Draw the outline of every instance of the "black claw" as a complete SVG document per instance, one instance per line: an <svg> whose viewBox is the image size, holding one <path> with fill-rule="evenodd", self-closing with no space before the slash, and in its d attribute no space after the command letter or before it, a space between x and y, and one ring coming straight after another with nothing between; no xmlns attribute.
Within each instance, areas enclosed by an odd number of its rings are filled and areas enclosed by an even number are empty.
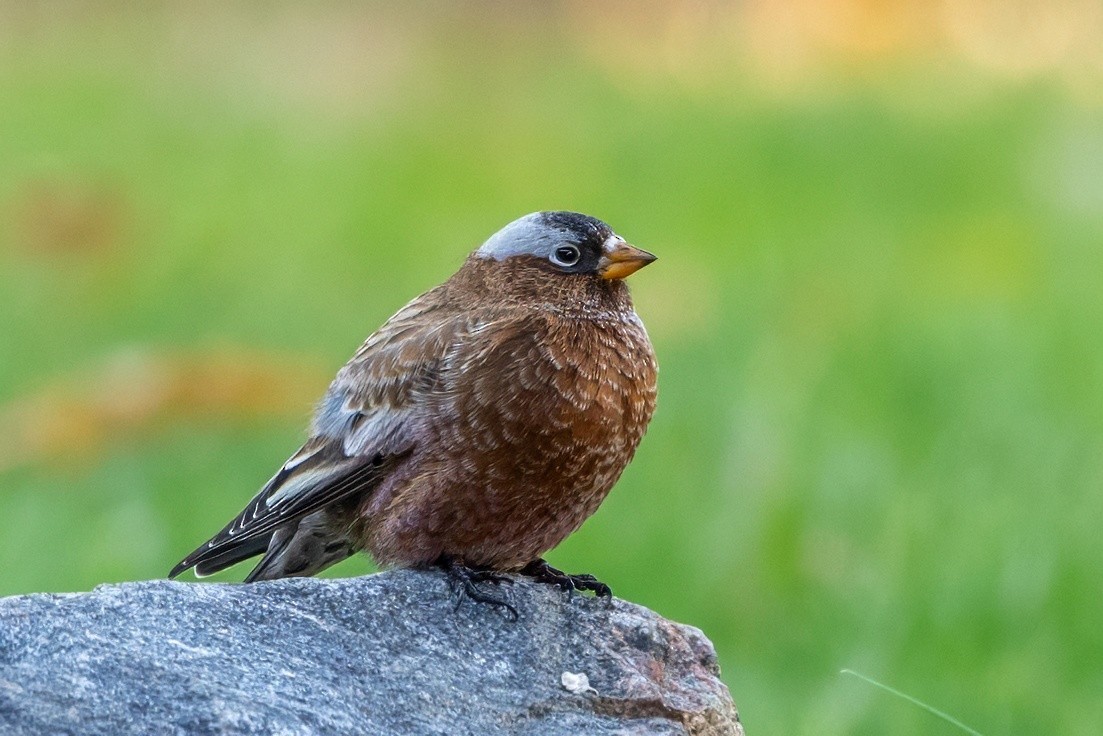
<svg viewBox="0 0 1103 736"><path fill-rule="evenodd" d="M499 585L504 582L511 582L510 577L488 569L470 567L452 557L442 557L438 564L448 574L450 586L455 596L455 610L458 610L465 598L481 603L504 609L514 621L518 620L518 611L505 594L499 595L492 594L479 587L478 583L488 583Z"/></svg>
<svg viewBox="0 0 1103 736"><path fill-rule="evenodd" d="M611 599L612 594L609 586L596 579L593 575L586 574L572 575L567 574L551 566L544 559L538 559L526 565L520 572L538 581L556 585L567 592L569 598L575 590L584 591L591 591L598 597Z"/></svg>

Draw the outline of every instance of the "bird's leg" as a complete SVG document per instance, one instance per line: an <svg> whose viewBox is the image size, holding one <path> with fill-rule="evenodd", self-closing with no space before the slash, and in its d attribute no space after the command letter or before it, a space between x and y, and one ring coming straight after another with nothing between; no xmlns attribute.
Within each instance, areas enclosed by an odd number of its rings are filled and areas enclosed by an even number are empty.
<svg viewBox="0 0 1103 736"><path fill-rule="evenodd" d="M569 597L575 590L592 591L599 597L612 598L611 590L608 586L589 574L569 575L551 566L544 559L537 559L525 566L520 573L538 581L556 585L566 591Z"/></svg>
<svg viewBox="0 0 1103 736"><path fill-rule="evenodd" d="M518 619L518 612L506 595L494 595L479 588L478 583L487 582L498 585L504 582L511 582L509 577L487 568L480 568L468 566L460 560L449 555L442 555L437 564L449 576L449 583L456 598L456 609L458 610L465 596L478 603L482 603L505 609L514 621Z"/></svg>

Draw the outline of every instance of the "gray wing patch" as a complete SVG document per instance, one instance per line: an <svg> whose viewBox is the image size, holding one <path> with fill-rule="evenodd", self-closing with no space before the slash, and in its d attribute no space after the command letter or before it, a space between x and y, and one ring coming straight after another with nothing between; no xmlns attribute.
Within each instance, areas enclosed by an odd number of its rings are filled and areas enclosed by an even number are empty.
<svg viewBox="0 0 1103 736"><path fill-rule="evenodd" d="M445 376L459 347L471 328L465 318L432 319L436 306L432 291L407 305L366 341L335 379L315 411L311 438L280 470L226 527L175 567L169 577L198 565L205 572L215 571L261 551L260 539L279 541L277 530L309 515L371 491L399 463L414 449L417 439L424 436L425 423L441 411L448 398Z"/></svg>

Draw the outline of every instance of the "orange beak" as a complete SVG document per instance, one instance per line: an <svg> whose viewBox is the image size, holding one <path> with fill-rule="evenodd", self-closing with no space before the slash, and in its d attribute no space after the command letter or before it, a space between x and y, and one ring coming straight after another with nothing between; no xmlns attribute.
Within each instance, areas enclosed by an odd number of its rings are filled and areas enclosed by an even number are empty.
<svg viewBox="0 0 1103 736"><path fill-rule="evenodd" d="M598 273L604 279L623 279L657 259L655 255L631 245L619 240L606 250L599 263Z"/></svg>

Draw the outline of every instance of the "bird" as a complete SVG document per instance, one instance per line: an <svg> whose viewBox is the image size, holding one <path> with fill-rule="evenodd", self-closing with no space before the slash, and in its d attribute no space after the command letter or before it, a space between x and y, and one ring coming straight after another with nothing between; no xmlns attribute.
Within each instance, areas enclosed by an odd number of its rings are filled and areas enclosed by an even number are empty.
<svg viewBox="0 0 1103 736"><path fill-rule="evenodd" d="M517 611L508 600L480 583L502 583L511 573L609 598L611 589L592 575L569 575L552 567L542 558L595 512L635 454L656 406L658 366L651 341L634 307L625 279L657 257L628 243L601 220L577 212L546 211L527 214L503 227L472 252L450 278L407 303L364 342L333 380L315 410L308 438L235 518L171 570L170 579L191 568L200 578L262 554L245 582L311 575L364 550L383 568L443 568L458 595Z"/></svg>

